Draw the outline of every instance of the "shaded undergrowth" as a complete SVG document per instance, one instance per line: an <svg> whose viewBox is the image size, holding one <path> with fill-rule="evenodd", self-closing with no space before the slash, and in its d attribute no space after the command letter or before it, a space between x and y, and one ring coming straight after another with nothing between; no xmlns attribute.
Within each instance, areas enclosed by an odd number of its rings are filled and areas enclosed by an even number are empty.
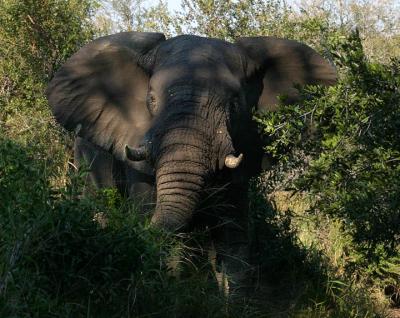
<svg viewBox="0 0 400 318"><path fill-rule="evenodd" d="M2 231L0 238L0 317L232 317L374 317L376 312L367 296L350 277L339 275L327 256L316 246L304 244L299 238L298 227L293 226L294 213L281 213L254 188L251 192L252 248L254 270L253 281L254 290L248 299L240 299L228 306L225 298L219 290L207 257L195 260L208 236L203 233L173 236L149 228L146 219L138 219L135 204L122 198L113 190L105 190L85 198L81 194L84 173L70 173L68 185L60 188L53 187L46 172L46 161L32 157L30 149L2 137L0 141L0 224ZM171 267L171 261L176 260L176 264Z"/></svg>
<svg viewBox="0 0 400 318"><path fill-rule="evenodd" d="M383 315L383 311L366 291L367 285L358 278L347 272L345 268L345 259L340 265L332 261L332 255L343 253L343 246L337 245L333 237L329 237L331 250L322 247L319 243L320 237L313 237L313 233L321 231L325 236L332 236L334 231L339 231L334 222L327 219L318 219L304 214L304 199L285 197L285 207L276 203L283 194L278 192L267 198L257 182L254 181L250 195L252 231L253 235L253 251L254 263L258 265L258 275L255 280L256 289L252 300L262 308L262 316L269 317L375 317Z"/></svg>

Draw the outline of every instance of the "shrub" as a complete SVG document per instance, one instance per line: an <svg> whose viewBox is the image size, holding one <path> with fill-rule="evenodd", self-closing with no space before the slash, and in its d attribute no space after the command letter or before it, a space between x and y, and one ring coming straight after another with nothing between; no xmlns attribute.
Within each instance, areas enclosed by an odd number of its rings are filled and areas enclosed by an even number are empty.
<svg viewBox="0 0 400 318"><path fill-rule="evenodd" d="M58 176L64 175L69 154L65 146L68 140L67 136L61 134L52 116L44 94L47 82L62 62L92 37L93 32L89 18L94 4L91 0L80 1L72 0L67 1L55 0L44 1L26 0L20 1L9 0L0 2L0 22L1 26L0 35L0 133L31 148L37 158L47 157L48 173Z"/></svg>
<svg viewBox="0 0 400 318"><path fill-rule="evenodd" d="M276 113L268 113L257 117L260 126L268 137L265 150L276 159L287 161L286 173L294 170L293 163L297 161L297 169L302 165L303 172L298 173L296 186L299 191L309 191L315 202L311 210L341 218L344 229L352 234L355 242L360 250L367 256L377 256L381 246L387 253L396 253L400 242L400 203L399 199L400 187L400 140L398 136L400 117L399 105L400 63L395 59L388 65L370 62L364 55L358 32L354 32L347 37L335 36L330 38L330 44L335 61L339 68L340 79L337 85L329 88L309 87L303 90L304 101L300 104L284 107Z"/></svg>
<svg viewBox="0 0 400 318"><path fill-rule="evenodd" d="M171 236L150 228L138 219L134 202L125 201L113 189L106 189L90 197L81 197L84 175L71 175L67 187L52 188L45 174L45 161L32 158L28 149L2 137L0 141L0 227L2 231L0 238L0 317L72 317L113 317L151 315L161 317L205 317L209 315L216 317L225 315L223 308L224 298L220 296L215 284L210 284L207 275L187 264L187 272L184 278L178 279L169 274L167 259L170 255L185 250L183 243Z"/></svg>

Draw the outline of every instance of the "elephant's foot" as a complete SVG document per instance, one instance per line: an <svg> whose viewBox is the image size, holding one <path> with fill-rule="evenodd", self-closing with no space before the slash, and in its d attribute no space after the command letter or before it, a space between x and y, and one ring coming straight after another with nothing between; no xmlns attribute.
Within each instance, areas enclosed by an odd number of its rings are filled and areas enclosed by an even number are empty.
<svg viewBox="0 0 400 318"><path fill-rule="evenodd" d="M243 300L247 297L251 288L250 278L251 276L252 268L248 261L248 248L247 244L239 246L229 246L229 248L222 248L220 243L217 248L212 247L209 252L209 260L213 269L220 291L227 298L228 302L235 302Z"/></svg>
<svg viewBox="0 0 400 318"><path fill-rule="evenodd" d="M222 278L221 285L226 291L228 298L233 300L234 302L244 300L248 296L250 288L251 265L248 263L247 246L243 246L239 251L236 250L234 254L230 254L222 255L219 268L221 273L220 277Z"/></svg>

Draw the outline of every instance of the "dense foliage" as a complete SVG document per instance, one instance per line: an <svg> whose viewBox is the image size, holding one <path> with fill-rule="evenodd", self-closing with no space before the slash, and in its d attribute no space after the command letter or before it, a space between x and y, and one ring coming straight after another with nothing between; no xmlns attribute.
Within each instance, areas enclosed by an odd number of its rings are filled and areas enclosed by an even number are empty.
<svg viewBox="0 0 400 318"><path fill-rule="evenodd" d="M179 255L182 243L178 244L175 239L139 223L134 204L123 200L112 190L105 190L92 197L81 198L82 175L73 175L66 186L58 190L51 187L45 175L44 161L29 157L29 150L10 141L0 139L0 225L2 232L0 239L0 317L125 317L159 313L158 317L192 317L196 315L215 317L219 315L223 299L218 297L216 286L208 283L195 267L187 266L192 269L187 274L190 279L180 281L170 273L166 259L171 255ZM174 315L176 310L181 316Z"/></svg>
<svg viewBox="0 0 400 318"><path fill-rule="evenodd" d="M26 145L40 157L45 156L50 166L59 173L63 170L62 166L65 161L65 137L61 135L51 115L44 93L47 83L62 62L92 37L93 33L89 19L93 6L92 0L78 1L67 1L55 0L37 1L33 0L15 1L4 0L0 2L0 70L0 133Z"/></svg>
<svg viewBox="0 0 400 318"><path fill-rule="evenodd" d="M400 60L395 59L387 65L368 61L364 53L359 35L355 32L347 37L337 36L330 39L333 55L340 74L339 82L333 87L326 89L311 87L303 90L304 102L298 105L283 107L278 112L265 114L257 119L267 138L266 151L280 161L285 160L292 164L286 172L292 169L297 156L302 156L302 161L297 160L304 170L296 183L297 189L303 191L307 190L316 200L311 210L333 215L341 219L346 230L350 231L355 241L370 257L378 245L388 252L396 253L400 242L400 182L400 141L399 134L400 114L399 110L400 100Z"/></svg>

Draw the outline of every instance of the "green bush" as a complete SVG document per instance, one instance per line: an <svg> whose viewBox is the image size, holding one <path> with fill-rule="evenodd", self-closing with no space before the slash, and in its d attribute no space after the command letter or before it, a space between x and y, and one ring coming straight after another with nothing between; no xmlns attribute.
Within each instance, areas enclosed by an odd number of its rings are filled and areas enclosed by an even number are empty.
<svg viewBox="0 0 400 318"><path fill-rule="evenodd" d="M150 228L138 220L134 203L123 200L113 189L103 190L91 197L81 197L84 175L75 175L70 177L71 182L64 189L51 187L45 175L45 161L33 158L25 147L3 138L0 142L0 225L2 232L0 239L0 317L88 317L114 317L151 315L157 317L223 317L225 313L222 306L224 302L215 285L209 283L208 275L204 274L187 264L188 270L186 276L179 280L169 273L167 258L184 249L183 243L173 237Z"/></svg>
<svg viewBox="0 0 400 318"><path fill-rule="evenodd" d="M44 1L28 0L19 1L13 0L0 1L0 23L2 27L0 31L0 133L29 147L35 152L35 157L47 158L48 172L61 179L66 170L66 164L69 154L65 146L68 142L67 136L61 134L53 118L44 95L45 89L48 81L63 61L94 36L90 20L90 16L95 2L88 0L83 1L71 0L67 1L55 0Z"/></svg>
<svg viewBox="0 0 400 318"><path fill-rule="evenodd" d="M300 104L287 107L282 107L280 111L257 116L257 120L267 137L265 150L276 159L288 162L286 172L295 169L292 163L297 162L297 168L302 165L302 172L298 174L296 186L299 191L308 191L315 201L312 211L331 215L342 220L343 228L351 233L357 246L366 256L378 256L381 247L388 253L398 253L400 225L400 141L398 137L400 118L399 104L400 100L399 88L400 82L400 61L395 59L388 65L369 62L364 54L358 33L354 32L349 37L337 36L331 38L330 42L339 72L339 83L331 88L309 87L303 90L304 101Z"/></svg>

